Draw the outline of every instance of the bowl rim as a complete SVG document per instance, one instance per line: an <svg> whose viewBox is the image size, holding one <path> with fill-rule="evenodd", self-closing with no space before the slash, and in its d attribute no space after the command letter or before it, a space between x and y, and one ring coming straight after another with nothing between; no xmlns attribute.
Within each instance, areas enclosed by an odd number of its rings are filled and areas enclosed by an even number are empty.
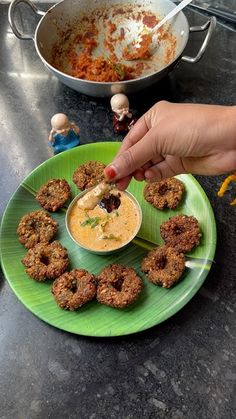
<svg viewBox="0 0 236 419"><path fill-rule="evenodd" d="M139 216L138 222L134 234L132 234L131 238L120 246L114 249L99 250L88 248L90 247L85 246L76 240L73 236L70 230L68 221L70 213L77 201L89 191L95 187L91 187L83 191L76 195L70 203L66 212L65 219L65 224L67 232L72 240L76 243L76 245L85 250L91 253L99 254L101 255L105 255L122 250L128 245L132 242L132 241L137 235L141 227L142 221L142 211L141 206L135 196L130 192L126 190L122 191L119 191L116 187L116 190L128 196L136 206Z"/></svg>

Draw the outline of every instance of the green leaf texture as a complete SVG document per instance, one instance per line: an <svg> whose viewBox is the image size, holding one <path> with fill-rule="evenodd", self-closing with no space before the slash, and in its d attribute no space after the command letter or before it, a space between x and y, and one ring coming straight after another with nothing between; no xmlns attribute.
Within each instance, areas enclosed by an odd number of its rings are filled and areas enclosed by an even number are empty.
<svg viewBox="0 0 236 419"><path fill-rule="evenodd" d="M120 143L110 142L103 142L84 145L62 153L49 159L39 166L23 181L10 200L2 218L0 241L2 266L5 276L14 292L21 302L34 314L51 325L66 331L87 336L116 336L132 334L149 328L162 322L176 313L192 298L202 285L209 271L214 258L216 243L216 229L214 216L211 206L205 193L195 178L190 175L182 175L177 177L184 182L186 191L182 204L175 210L160 211L154 208L144 200L143 193L144 183L132 180L128 190L134 194L141 206L143 214L143 222L138 236L129 247L122 251L108 256L103 256L92 254L81 249L73 242L67 233L65 226L65 208L51 215L60 224L56 239L60 241L68 250L70 261L70 268L84 268L97 275L102 268L111 263L118 263L133 267L143 279L144 287L138 300L132 305L122 310L110 308L95 301L89 303L75 312L71 312L60 309L56 304L51 293L52 282L38 283L28 277L21 262L26 252L24 246L19 243L16 231L20 219L25 213L41 208L35 199L35 194L41 185L53 178L65 178L69 183L72 189L72 199L77 195L79 191L72 181L73 172L79 165L89 160L97 160L108 164L116 154ZM160 225L163 221L176 214L194 215L199 221L203 235L201 244L187 256L187 267L182 279L177 285L170 289L164 289L148 282L140 270L141 259L146 255L148 250L163 243L160 234Z"/></svg>

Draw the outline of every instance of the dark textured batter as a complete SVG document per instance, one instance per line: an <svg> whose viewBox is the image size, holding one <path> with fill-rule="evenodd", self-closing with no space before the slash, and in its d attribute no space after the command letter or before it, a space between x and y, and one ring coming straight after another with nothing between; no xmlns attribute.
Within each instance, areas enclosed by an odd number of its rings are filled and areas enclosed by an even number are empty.
<svg viewBox="0 0 236 419"><path fill-rule="evenodd" d="M178 252L174 249L170 247L164 246L159 246L148 253L148 254L143 260L141 266L141 270L146 274L148 279L153 283L162 287L169 288L179 281L185 268L185 259L184 254Z"/></svg>
<svg viewBox="0 0 236 419"><path fill-rule="evenodd" d="M54 212L61 208L69 198L71 193L71 189L68 183L65 179L51 179L45 184L41 186L36 195L36 199L44 209Z"/></svg>
<svg viewBox="0 0 236 419"><path fill-rule="evenodd" d="M74 269L71 271L65 273L55 280L52 287L52 293L58 305L62 308L68 309L72 311L77 309L93 299L96 294L96 279L94 275L83 269Z"/></svg>
<svg viewBox="0 0 236 419"><path fill-rule="evenodd" d="M84 190L89 188L95 186L104 179L104 174L105 164L102 163L97 161L89 161L84 164L80 165L75 171L73 174L73 181L79 189Z"/></svg>
<svg viewBox="0 0 236 419"><path fill-rule="evenodd" d="M184 184L179 180L175 178L169 178L158 182L154 182L146 185L144 189L144 198L156 208L162 210L166 208L172 209L176 208L179 204L182 198L183 194L185 190Z"/></svg>
<svg viewBox="0 0 236 419"><path fill-rule="evenodd" d="M100 200L99 206L104 209L109 213L110 213L114 210L117 210L121 204L120 193L119 193L116 195L115 195L111 193L110 194L106 194L101 201Z"/></svg>
<svg viewBox="0 0 236 419"><path fill-rule="evenodd" d="M199 224L196 218L192 216L182 215L177 215L172 217L167 221L162 223L160 227L160 233L167 246L173 247L179 252L184 252L182 253L190 252L194 247L199 245L201 237L201 233L200 229Z"/></svg>
<svg viewBox="0 0 236 419"><path fill-rule="evenodd" d="M27 274L32 278L40 282L42 282L48 279L54 279L58 277L64 273L69 265L69 261L67 251L57 240L51 243L45 244L38 243L34 248L30 249L22 260L22 263L25 265Z"/></svg>
<svg viewBox="0 0 236 419"><path fill-rule="evenodd" d="M34 247L38 243L46 243L51 241L55 235L57 231L58 224L48 213L43 210L36 210L38 211L31 212L23 216L20 221L17 229L17 233L19 237L19 241L28 249Z"/></svg>
<svg viewBox="0 0 236 419"><path fill-rule="evenodd" d="M101 303L112 307L119 308L123 308L129 305L135 301L140 293L142 289L142 281L140 278L132 268L116 264L112 264L104 268L98 277L97 300Z"/></svg>

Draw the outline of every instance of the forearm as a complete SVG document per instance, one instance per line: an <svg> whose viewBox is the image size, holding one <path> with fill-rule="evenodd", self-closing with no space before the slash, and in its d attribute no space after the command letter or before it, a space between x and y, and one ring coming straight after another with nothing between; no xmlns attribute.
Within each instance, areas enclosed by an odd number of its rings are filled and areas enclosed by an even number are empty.
<svg viewBox="0 0 236 419"><path fill-rule="evenodd" d="M220 128L219 145L218 143L219 149L218 155L219 163L219 168L223 162L222 169L225 169L225 173L232 172L236 171L236 106L229 106L223 108L220 123Z"/></svg>

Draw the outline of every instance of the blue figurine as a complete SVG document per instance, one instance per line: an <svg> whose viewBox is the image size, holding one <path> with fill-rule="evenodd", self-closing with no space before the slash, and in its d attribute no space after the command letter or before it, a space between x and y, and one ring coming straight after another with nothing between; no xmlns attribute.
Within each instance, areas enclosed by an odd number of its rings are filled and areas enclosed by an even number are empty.
<svg viewBox="0 0 236 419"><path fill-rule="evenodd" d="M79 137L80 139L79 132L80 132L79 127L72 122L70 122L68 118L65 114L59 113L53 116L51 120L51 124L52 128L49 135L49 141L51 146L54 150L54 154L57 154L61 152L69 149L79 145Z"/></svg>

